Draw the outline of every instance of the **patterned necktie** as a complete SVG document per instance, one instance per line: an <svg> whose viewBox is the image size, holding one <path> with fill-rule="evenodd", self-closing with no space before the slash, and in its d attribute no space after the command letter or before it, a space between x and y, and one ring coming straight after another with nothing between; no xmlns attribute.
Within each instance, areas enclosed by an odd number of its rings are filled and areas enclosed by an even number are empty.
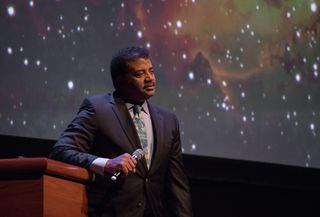
<svg viewBox="0 0 320 217"><path fill-rule="evenodd" d="M146 160L148 168L149 168L150 164L150 159L148 147L147 136L145 124L141 116L141 106L137 105L134 105L133 108L134 115L133 119L141 144L142 149L143 147L144 152L144 156Z"/></svg>

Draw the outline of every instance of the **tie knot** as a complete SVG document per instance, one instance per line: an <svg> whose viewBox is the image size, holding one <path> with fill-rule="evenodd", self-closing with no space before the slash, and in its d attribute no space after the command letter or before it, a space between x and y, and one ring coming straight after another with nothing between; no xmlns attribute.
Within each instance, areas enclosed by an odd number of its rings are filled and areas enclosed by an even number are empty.
<svg viewBox="0 0 320 217"><path fill-rule="evenodd" d="M138 115L139 117L141 110L141 106L137 105L134 105L133 108L134 115Z"/></svg>

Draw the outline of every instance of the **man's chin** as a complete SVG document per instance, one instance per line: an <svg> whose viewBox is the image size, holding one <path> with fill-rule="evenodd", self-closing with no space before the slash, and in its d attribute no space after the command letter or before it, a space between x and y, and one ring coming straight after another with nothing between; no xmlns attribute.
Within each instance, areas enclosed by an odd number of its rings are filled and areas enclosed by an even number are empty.
<svg viewBox="0 0 320 217"><path fill-rule="evenodd" d="M150 91L145 91L145 95L144 93L146 99L150 98L150 97L154 96L155 92L155 90L148 90Z"/></svg>

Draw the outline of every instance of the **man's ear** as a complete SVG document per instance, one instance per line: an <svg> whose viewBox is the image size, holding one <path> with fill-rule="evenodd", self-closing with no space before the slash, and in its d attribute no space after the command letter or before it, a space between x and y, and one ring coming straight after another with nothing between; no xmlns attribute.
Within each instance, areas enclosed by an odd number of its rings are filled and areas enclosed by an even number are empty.
<svg viewBox="0 0 320 217"><path fill-rule="evenodd" d="M119 79L120 81L119 77L116 77L114 81L116 83L114 85L116 89L119 89L120 85L120 83Z"/></svg>
<svg viewBox="0 0 320 217"><path fill-rule="evenodd" d="M128 83L126 76L128 75L124 74L122 75L117 77L116 80L117 89L121 89L121 87L123 87L127 85Z"/></svg>

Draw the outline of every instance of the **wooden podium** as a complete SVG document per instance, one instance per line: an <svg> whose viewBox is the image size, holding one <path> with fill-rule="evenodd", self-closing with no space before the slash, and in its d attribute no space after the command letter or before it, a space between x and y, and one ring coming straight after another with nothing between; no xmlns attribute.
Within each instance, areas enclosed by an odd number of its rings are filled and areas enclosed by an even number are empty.
<svg viewBox="0 0 320 217"><path fill-rule="evenodd" d="M85 184L90 182L94 179L93 174L88 172L86 169L45 158L17 158L15 159L4 159L0 160L0 216L7 217L83 217L87 216L87 201Z"/></svg>

